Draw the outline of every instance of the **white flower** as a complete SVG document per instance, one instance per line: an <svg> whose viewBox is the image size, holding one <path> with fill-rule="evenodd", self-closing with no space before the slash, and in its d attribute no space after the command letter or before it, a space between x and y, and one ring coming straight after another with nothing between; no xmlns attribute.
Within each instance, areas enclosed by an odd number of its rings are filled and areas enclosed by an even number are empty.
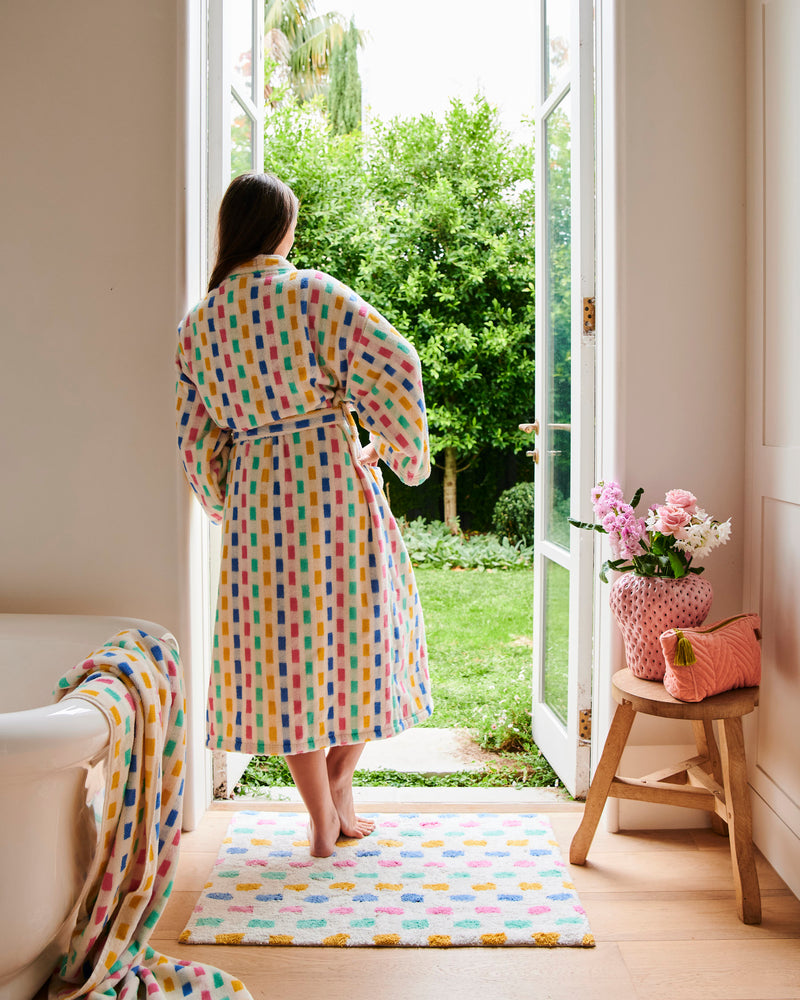
<svg viewBox="0 0 800 1000"><path fill-rule="evenodd" d="M716 533L720 544L724 544L729 540L731 532L731 518L717 525Z"/></svg>

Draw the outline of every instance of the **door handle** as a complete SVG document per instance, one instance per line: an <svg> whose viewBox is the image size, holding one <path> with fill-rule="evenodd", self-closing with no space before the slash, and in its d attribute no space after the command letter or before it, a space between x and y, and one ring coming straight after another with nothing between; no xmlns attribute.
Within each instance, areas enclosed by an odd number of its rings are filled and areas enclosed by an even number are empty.
<svg viewBox="0 0 800 1000"><path fill-rule="evenodd" d="M533 433L538 435L540 427L539 422L540 421L536 420L532 423L522 423L518 425L519 430L527 434Z"/></svg>
<svg viewBox="0 0 800 1000"><path fill-rule="evenodd" d="M539 460L539 453L538 449L533 449L535 450L525 452L526 456L532 458L534 464L538 464Z"/></svg>

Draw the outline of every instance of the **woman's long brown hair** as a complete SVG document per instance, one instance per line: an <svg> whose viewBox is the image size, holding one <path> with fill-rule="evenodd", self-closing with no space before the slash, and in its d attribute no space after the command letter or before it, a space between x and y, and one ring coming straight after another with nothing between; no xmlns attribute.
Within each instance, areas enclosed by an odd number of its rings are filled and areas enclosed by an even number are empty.
<svg viewBox="0 0 800 1000"><path fill-rule="evenodd" d="M225 278L243 264L258 255L274 253L295 220L298 204L297 199L290 187L272 174L264 173L246 173L235 178L230 184L222 200L218 215L216 260L208 285L209 292L221 285Z"/></svg>

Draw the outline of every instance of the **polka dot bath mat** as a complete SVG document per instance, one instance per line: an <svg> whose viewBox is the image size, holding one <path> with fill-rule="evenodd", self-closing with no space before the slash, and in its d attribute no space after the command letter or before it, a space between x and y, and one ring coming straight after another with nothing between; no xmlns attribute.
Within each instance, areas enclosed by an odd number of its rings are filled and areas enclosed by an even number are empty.
<svg viewBox="0 0 800 1000"><path fill-rule="evenodd" d="M305 814L235 813L213 869L180 940L185 943L261 945L439 947L464 946L594 946L594 939L547 818L541 815L491 814L384 814L375 816L376 832L363 840L340 839L331 858L319 859L309 856Z"/></svg>

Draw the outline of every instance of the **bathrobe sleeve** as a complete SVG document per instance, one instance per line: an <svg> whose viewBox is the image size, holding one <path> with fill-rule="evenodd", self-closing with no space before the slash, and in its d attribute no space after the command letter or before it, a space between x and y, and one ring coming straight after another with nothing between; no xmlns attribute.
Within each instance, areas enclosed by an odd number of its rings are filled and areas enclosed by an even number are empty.
<svg viewBox="0 0 800 1000"><path fill-rule="evenodd" d="M182 350L179 346L177 357L176 418L178 446L185 472L191 486L209 518L215 523L221 523L224 505L231 447L231 432L215 423L210 416L191 377L184 371L182 361Z"/></svg>
<svg viewBox="0 0 800 1000"><path fill-rule="evenodd" d="M382 460L406 485L419 485L430 476L430 450L420 360L414 347L382 316L348 287L327 276L321 276L324 283L323 320L320 328L326 341L320 352L328 368L344 388L347 400L354 405L361 425L370 432L370 438Z"/></svg>

